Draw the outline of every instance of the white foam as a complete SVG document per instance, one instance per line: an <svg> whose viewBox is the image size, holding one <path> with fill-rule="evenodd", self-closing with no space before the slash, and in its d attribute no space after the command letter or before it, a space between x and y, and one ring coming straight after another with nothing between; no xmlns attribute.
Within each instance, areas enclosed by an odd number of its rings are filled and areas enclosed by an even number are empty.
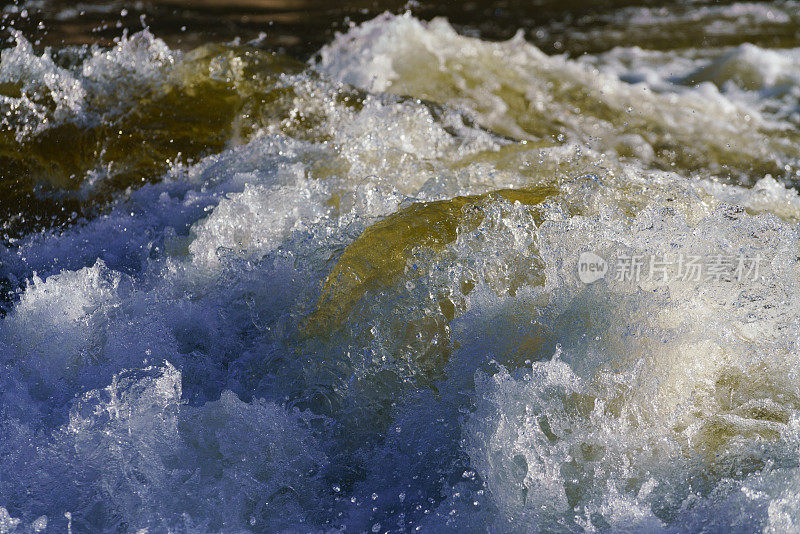
<svg viewBox="0 0 800 534"><path fill-rule="evenodd" d="M6 127L14 130L20 142L53 126L71 121L88 125L101 116L109 116L121 110L129 109L148 88L166 79L172 66L180 59L181 53L170 50L164 43L145 30L130 37L124 35L113 48L106 50L93 48L78 69L68 69L56 66L48 48L40 55L34 54L33 47L20 32L13 31L17 46L3 50L0 56L0 82L19 86L20 96L1 96L0 102L8 111L2 120Z"/></svg>
<svg viewBox="0 0 800 534"><path fill-rule="evenodd" d="M466 111L484 126L521 139L551 140L555 138L577 141L608 154L640 157L645 164L717 173L742 168L738 160L743 153L751 164L780 168L796 161L798 155L785 131L791 110L782 103L783 113L763 115L774 103L777 95L767 92L742 96L705 82L690 88L666 79L665 72L686 73L694 68L698 81L713 80L723 88L729 87L724 75L699 75L736 66L729 80L744 80L748 90L787 84L790 89L799 87L791 78L792 52L773 52L745 45L707 67L692 59L631 50L640 67L655 59L638 74L619 71L619 52L611 53L611 60L597 62L599 70L586 60L576 61L560 56L547 56L519 35L506 42L492 43L460 35L442 18L424 24L409 15L386 15L350 29L321 50L313 67L336 80L372 91L385 91L433 100ZM629 152L626 140L634 134L643 140L648 149ZM753 76L759 79L756 88L750 83ZM681 148L664 149L677 143Z"/></svg>
<svg viewBox="0 0 800 534"><path fill-rule="evenodd" d="M19 84L20 97L0 95L0 103L8 110L2 121L3 128L13 129L20 140L55 123L78 118L83 111L86 92L81 83L72 73L55 65L48 52L37 57L31 45L19 32L13 31L16 42L15 47L4 49L0 54L0 83ZM51 109L47 102L48 96L53 102L55 107ZM13 120L8 119L13 116Z"/></svg>

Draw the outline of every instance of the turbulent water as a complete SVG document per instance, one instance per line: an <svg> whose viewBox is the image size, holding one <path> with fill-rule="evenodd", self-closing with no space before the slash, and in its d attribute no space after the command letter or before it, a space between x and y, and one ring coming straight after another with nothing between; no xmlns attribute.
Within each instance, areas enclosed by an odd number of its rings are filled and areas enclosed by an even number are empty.
<svg viewBox="0 0 800 534"><path fill-rule="evenodd" d="M350 28L304 62L244 44L208 45L186 51L171 48L146 30L120 37L114 46L39 48L15 31L0 55L0 209L3 225L0 272L6 292L0 323L0 532L199 531L646 532L800 530L800 84L799 3L779 0L768 4L684 5L673 9L625 8L601 27L573 34L575 48L605 38L606 50L589 54L547 55L522 34L500 43L457 33L446 19L386 14ZM721 36L714 46L688 46L693 26ZM607 270L587 280L586 257ZM753 36L752 43L729 43L736 35ZM686 273L688 257L705 269Z"/></svg>

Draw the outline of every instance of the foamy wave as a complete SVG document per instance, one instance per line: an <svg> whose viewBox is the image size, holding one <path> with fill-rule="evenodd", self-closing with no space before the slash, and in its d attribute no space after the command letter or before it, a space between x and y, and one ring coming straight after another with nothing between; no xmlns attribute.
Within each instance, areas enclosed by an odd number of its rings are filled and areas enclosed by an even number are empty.
<svg viewBox="0 0 800 534"><path fill-rule="evenodd" d="M491 43L459 35L446 21L438 19L426 24L409 16L384 16L352 29L321 50L316 68L335 79L370 90L387 91L433 100L468 111L484 126L517 138L541 141L571 140L620 157L633 157L653 167L733 176L746 183L752 170L784 174L784 165L795 165L797 158L794 133L758 111L765 105L753 105L745 99L731 99L712 84L702 84L690 90L673 85L666 93L662 84L626 83L614 69L590 67L587 61L573 61L560 56L547 56L518 36L507 42ZM771 84L770 74L762 70L763 84ZM735 63L741 68L745 58L737 56Z"/></svg>

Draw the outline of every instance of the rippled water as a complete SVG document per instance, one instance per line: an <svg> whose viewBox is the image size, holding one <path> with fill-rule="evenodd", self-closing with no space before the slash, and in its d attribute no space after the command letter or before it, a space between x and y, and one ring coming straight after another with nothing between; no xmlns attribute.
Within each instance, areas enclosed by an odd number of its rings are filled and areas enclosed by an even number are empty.
<svg viewBox="0 0 800 534"><path fill-rule="evenodd" d="M485 21L447 9L426 4L404 14L367 15L308 53L281 54L268 40L182 46L173 33L157 39L149 30L131 31L106 46L49 43L24 24L19 5L4 8L12 30L0 56L0 207L3 226L0 272L5 293L0 334L0 531L309 531L786 532L800 529L800 130L800 3L778 0L770 3L627 5L542 4L540 12L511 2ZM586 257L607 270L588 281ZM75 15L44 3L51 20Z"/></svg>

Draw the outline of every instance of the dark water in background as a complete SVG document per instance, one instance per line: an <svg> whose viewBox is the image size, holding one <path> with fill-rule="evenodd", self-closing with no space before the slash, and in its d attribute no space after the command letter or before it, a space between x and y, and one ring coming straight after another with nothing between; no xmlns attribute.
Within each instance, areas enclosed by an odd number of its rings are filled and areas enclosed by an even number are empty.
<svg viewBox="0 0 800 534"><path fill-rule="evenodd" d="M0 100L0 532L68 531L235 532L313 531L432 532L791 532L800 524L800 2L608 1L349 3L298 1L74 3L32 0L3 4ZM761 273L715 278L606 277L587 285L576 274L587 251L615 266L614 258L760 260Z"/></svg>
<svg viewBox="0 0 800 534"><path fill-rule="evenodd" d="M615 46L634 45L659 50L700 46L707 47L736 45L747 42L768 47L790 47L798 44L797 26L783 21L761 21L748 27L740 27L736 33L717 32L706 25L671 20L666 14L695 13L705 7L717 7L736 3L731 1L692 1L604 0L589 2L579 0L487 1L450 2L373 0L334 2L313 0L215 1L64 2L45 0L36 2L5 2L4 17L28 37L49 46L93 43L108 44L124 30L134 32L142 29L142 21L159 37L173 47L188 49L210 42L259 39L261 47L306 59L351 22L360 23L386 11L397 13L408 10L423 21L439 16L446 17L459 31L491 40L508 39L519 29L523 30L527 39L547 53L568 53L572 55L602 52ZM665 24L654 24L649 28L635 28L618 16L621 11L635 7L664 8Z"/></svg>

